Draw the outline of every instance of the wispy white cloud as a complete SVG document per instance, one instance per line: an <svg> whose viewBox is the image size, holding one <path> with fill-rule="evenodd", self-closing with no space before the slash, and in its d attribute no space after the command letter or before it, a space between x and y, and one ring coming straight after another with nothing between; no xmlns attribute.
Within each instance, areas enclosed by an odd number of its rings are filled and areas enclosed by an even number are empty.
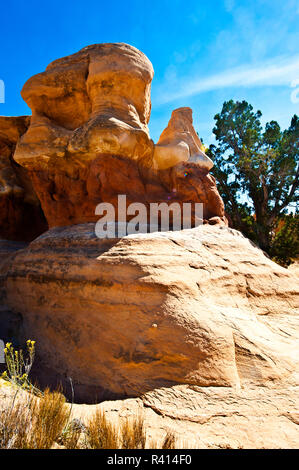
<svg viewBox="0 0 299 470"><path fill-rule="evenodd" d="M289 57L279 57L268 62L264 62L256 65L249 64L219 72L219 73L199 79L198 75L179 78L178 76L173 84L168 81L160 85L156 98L156 105L160 105L185 98L197 95L206 92L231 87L281 86L283 85L290 86L292 80L299 78L299 55Z"/></svg>

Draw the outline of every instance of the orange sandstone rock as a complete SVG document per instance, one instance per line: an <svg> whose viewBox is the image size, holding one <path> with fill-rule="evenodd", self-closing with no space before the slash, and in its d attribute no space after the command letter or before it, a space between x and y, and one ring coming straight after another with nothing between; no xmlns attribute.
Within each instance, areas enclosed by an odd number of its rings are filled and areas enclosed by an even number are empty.
<svg viewBox="0 0 299 470"><path fill-rule="evenodd" d="M45 72L38 74L27 81L22 90L22 96L32 110L32 120L30 128L19 144L15 157L16 161L28 168L42 169L51 165L53 158L59 166L59 159L70 160L75 164L83 166L85 161L94 160L96 153L121 155L133 159L141 159L149 156L153 145L150 140L147 126L150 114L150 87L154 69L146 56L135 48L124 44L100 44L87 47L75 54L55 61L48 66ZM65 160L62 165L67 166Z"/></svg>
<svg viewBox="0 0 299 470"><path fill-rule="evenodd" d="M31 243L28 248L16 253L4 277L7 308L22 313L25 336L37 340L36 374L41 383L57 385L61 380L69 393L68 377L72 377L77 401L93 401L118 396L138 396L153 389L181 384L192 386L237 388L295 386L298 382L298 282L292 273L274 263L239 232L225 227L202 226L189 230L128 236L121 239L97 239L94 233L94 223L52 229Z"/></svg>
<svg viewBox="0 0 299 470"><path fill-rule="evenodd" d="M110 202L114 204L118 194L126 194L129 202L142 202L147 205L151 202L202 202L204 206L204 219L218 217L219 223L226 223L223 203L217 191L215 181L208 173L213 163L205 155L192 124L192 111L188 108L182 108L174 112L156 147L149 136L148 125L151 110L150 89L153 76L153 68L146 56L132 46L116 42L116 44L100 44L87 47L75 54L55 61L48 66L46 71L29 79L21 94L32 110L31 125L19 141L14 156L15 161L28 171L50 227L96 221L95 208L99 202Z"/></svg>
<svg viewBox="0 0 299 470"><path fill-rule="evenodd" d="M173 111L172 115L167 127L162 133L158 142L155 147L154 154L154 159L156 164L159 169L163 169L172 167L181 162L196 162L200 168L206 169L208 171L213 167L213 163L210 158L206 156L201 142L193 127L192 110L189 108L180 108Z"/></svg>

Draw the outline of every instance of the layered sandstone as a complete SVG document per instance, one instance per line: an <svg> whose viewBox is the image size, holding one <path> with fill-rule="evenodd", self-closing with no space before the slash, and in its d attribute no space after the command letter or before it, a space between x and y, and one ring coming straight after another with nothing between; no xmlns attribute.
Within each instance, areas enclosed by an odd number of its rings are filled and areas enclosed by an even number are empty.
<svg viewBox="0 0 299 470"><path fill-rule="evenodd" d="M17 252L7 271L5 282L8 308L23 315L25 336L38 340L37 378L44 384L63 382L68 393L67 376L73 379L77 400L92 401L115 396L138 396L153 389L181 384L203 387L247 388L253 386L296 386L298 366L296 335L298 331L298 282L288 270L273 263L256 247L239 233L225 227L202 226L188 230L130 236L120 239L100 240L94 236L94 224L52 229L30 244L28 248Z"/></svg>
<svg viewBox="0 0 299 470"><path fill-rule="evenodd" d="M16 145L23 134L25 134L30 124L30 117L26 116L20 117L0 117L0 218L0 237L12 240L31 240L35 238L47 229L47 224L41 209L39 201L32 186L32 183L25 169L14 161L13 157Z"/></svg>
<svg viewBox="0 0 299 470"><path fill-rule="evenodd" d="M75 54L55 61L48 66L46 71L29 79L22 89L22 96L33 111L28 131L19 139L14 157L15 161L27 170L37 194L50 227L97 221L95 209L99 202L108 202L116 206L117 195L126 194L128 205L132 202L140 202L148 206L152 202L177 202L181 205L185 202L204 203L204 217L206 221L213 218L212 223L225 223L223 203L217 190L215 180L208 172L213 163L205 154L192 124L192 111L188 108L182 108L174 112L157 145L150 138L148 128L151 107L150 92L153 68L148 58L134 47L121 43L111 44L100 44L87 47Z"/></svg>

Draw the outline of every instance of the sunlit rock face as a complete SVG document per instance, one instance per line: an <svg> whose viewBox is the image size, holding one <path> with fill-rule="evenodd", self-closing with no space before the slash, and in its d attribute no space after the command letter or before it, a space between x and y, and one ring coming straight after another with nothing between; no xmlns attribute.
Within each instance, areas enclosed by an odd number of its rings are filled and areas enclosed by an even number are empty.
<svg viewBox="0 0 299 470"><path fill-rule="evenodd" d="M30 123L30 117L26 116L19 117L0 117L0 237L5 239L30 241L35 238L47 229L47 224L41 209L39 200L36 195L26 169L16 163L13 159L14 150L18 141L28 128Z"/></svg>
<svg viewBox="0 0 299 470"><path fill-rule="evenodd" d="M295 386L298 367L298 284L292 273L274 263L260 250L238 232L229 228L206 225L187 230L148 234L131 235L120 239L100 239L95 236L94 223L53 228L32 242L27 248L17 251L3 269L3 283L5 288L7 309L22 313L24 336L37 340L37 354L34 373L40 384L56 387L61 382L70 396L68 376L73 380L76 400L93 403L105 398L137 396L154 389L181 384L195 386L234 389L243 387L244 393L251 387Z"/></svg>
<svg viewBox="0 0 299 470"><path fill-rule="evenodd" d="M148 206L151 202L200 202L204 204L203 217L207 222L212 219L225 224L224 207L213 177L208 174L213 162L205 155L192 123L192 112L190 108L181 108L173 112L169 125L162 134L157 146L150 138L148 129L151 107L150 92L154 69L148 58L134 47L121 43L111 44L100 44L87 47L75 54L55 61L48 66L46 71L29 79L22 90L23 97L32 110L32 116L29 128L19 141L14 156L15 161L27 170L39 199L50 227L97 221L94 208L101 202L111 202L115 207L118 194L126 194L128 206L131 202L141 202Z"/></svg>
<svg viewBox="0 0 299 470"><path fill-rule="evenodd" d="M53 157L59 165L59 158L67 157L77 164L94 158L97 153L119 155L133 159L143 159L151 154L153 145L149 137L147 125L150 117L150 88L153 75L152 65L145 55L133 47L123 44L100 44L87 47L75 54L55 61L48 66L45 72L32 77L23 87L22 96L32 110L32 120L30 128L19 145L16 154L16 160L25 166L47 167Z"/></svg>
<svg viewBox="0 0 299 470"><path fill-rule="evenodd" d="M170 168L181 162L195 162L197 166L208 171L213 167L213 163L210 158L206 156L201 142L193 126L192 111L190 108L185 107L174 110L167 127L162 133L154 151L154 159L156 164L159 169L163 169Z"/></svg>

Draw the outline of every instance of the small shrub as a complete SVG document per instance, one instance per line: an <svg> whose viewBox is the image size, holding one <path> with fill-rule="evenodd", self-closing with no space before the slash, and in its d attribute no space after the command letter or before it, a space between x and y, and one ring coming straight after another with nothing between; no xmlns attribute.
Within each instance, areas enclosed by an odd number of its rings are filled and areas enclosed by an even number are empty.
<svg viewBox="0 0 299 470"><path fill-rule="evenodd" d="M15 350L11 343L7 343L4 350L7 369L2 375L2 379L8 381L14 385L32 391L39 392L30 382L28 377L32 367L34 359L35 353L35 341L27 340L27 357L25 358L22 350Z"/></svg>
<svg viewBox="0 0 299 470"><path fill-rule="evenodd" d="M0 423L0 449L21 448L28 448L28 432L30 428L30 416L28 410L28 406L21 405L20 403L16 403L14 406L7 410L3 410Z"/></svg>

